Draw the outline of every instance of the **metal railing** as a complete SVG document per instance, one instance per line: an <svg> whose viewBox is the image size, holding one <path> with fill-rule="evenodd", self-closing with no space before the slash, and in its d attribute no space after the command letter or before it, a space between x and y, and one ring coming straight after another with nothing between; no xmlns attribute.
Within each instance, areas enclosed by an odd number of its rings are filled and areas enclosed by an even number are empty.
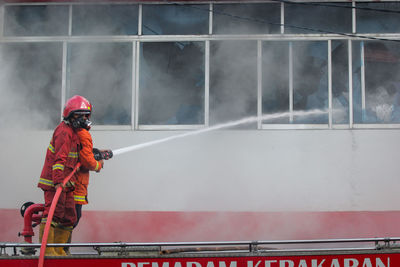
<svg viewBox="0 0 400 267"><path fill-rule="evenodd" d="M322 251L341 251L395 249L400 247L400 237L389 237L385 238L364 238L342 239L323 239L301 240L252 241L225 241L203 242L166 242L144 243L117 242L113 243L82 243L60 244L48 244L49 247L91 248L93 251L87 254L109 255L113 253L116 255L130 255L134 252L134 255L147 254L152 253L152 255L164 255L180 253L219 253L223 252L248 253L281 252L294 252L307 251L311 252ZM12 251L12 256L27 255L34 255L37 249L42 245L38 243L0 243L0 256L8 256L7 249ZM21 255L17 252L19 247Z"/></svg>

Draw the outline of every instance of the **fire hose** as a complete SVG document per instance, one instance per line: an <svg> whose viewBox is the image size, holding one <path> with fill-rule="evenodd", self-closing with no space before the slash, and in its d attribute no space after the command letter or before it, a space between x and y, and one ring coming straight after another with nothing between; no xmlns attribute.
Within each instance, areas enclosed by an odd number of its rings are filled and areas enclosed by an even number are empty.
<svg viewBox="0 0 400 267"><path fill-rule="evenodd" d="M73 170L63 181L61 186L57 188L56 192L51 205L49 211L46 224L45 225L40 252L38 264L38 267L43 267L44 262L45 248L46 250L48 236L51 224L55 209L56 206L63 188L67 183L79 167L82 164L78 163L77 164Z"/></svg>

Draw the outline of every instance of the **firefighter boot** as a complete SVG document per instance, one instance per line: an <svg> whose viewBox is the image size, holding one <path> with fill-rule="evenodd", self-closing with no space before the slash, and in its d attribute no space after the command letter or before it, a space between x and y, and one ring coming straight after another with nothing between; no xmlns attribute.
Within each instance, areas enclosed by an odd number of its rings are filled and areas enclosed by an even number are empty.
<svg viewBox="0 0 400 267"><path fill-rule="evenodd" d="M51 226L50 225L47 242L48 244L55 243L54 240L54 232L55 228ZM58 256L54 248L55 247L46 247L45 254L45 256ZM41 223L40 225L39 232L39 242L42 243L42 238L44 233L45 223Z"/></svg>
<svg viewBox="0 0 400 267"><path fill-rule="evenodd" d="M70 247L65 247L63 248L65 252L67 255L71 255L70 251ZM70 244L72 240L72 233L71 231L69 238L67 242L68 243Z"/></svg>
<svg viewBox="0 0 400 267"><path fill-rule="evenodd" d="M55 227L54 238L54 242L57 243L67 243L72 231L70 230L65 229L57 227L56 229ZM67 256L66 252L64 251L64 247L57 247L56 246L55 251L59 256Z"/></svg>

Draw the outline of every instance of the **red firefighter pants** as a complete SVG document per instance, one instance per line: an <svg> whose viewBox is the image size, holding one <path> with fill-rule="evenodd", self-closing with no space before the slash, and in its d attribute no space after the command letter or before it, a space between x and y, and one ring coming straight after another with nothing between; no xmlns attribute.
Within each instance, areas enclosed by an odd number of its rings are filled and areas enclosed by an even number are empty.
<svg viewBox="0 0 400 267"><path fill-rule="evenodd" d="M52 221L62 226L69 227L73 226L76 222L77 218L75 208L75 204L74 200L73 191L67 191L69 192L62 191L59 198L57 205L55 209L53 219ZM44 191L45 208L43 213L43 217L47 218L54 196L57 191L48 191Z"/></svg>

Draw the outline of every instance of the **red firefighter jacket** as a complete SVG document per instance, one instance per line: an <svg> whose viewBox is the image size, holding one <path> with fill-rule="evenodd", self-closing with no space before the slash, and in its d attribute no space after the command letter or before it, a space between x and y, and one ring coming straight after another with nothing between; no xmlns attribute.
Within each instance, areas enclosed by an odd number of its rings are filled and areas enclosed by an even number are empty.
<svg viewBox="0 0 400 267"><path fill-rule="evenodd" d="M92 137L88 130L84 129L79 129L77 132L81 144L81 148L79 154L80 161L81 165L80 169L77 173L77 179L75 185L74 195L74 199L76 204L88 204L87 195L87 189L89 182L89 171L98 171L102 168L102 164L94 159Z"/></svg>
<svg viewBox="0 0 400 267"><path fill-rule="evenodd" d="M71 173L78 162L79 144L79 139L77 134L72 127L63 122L61 122L55 129L47 151L44 164L41 175L39 180L38 187L44 190L55 190L55 185L63 182L64 178L68 176ZM76 179L76 173L72 177L68 186L73 190L73 184Z"/></svg>

